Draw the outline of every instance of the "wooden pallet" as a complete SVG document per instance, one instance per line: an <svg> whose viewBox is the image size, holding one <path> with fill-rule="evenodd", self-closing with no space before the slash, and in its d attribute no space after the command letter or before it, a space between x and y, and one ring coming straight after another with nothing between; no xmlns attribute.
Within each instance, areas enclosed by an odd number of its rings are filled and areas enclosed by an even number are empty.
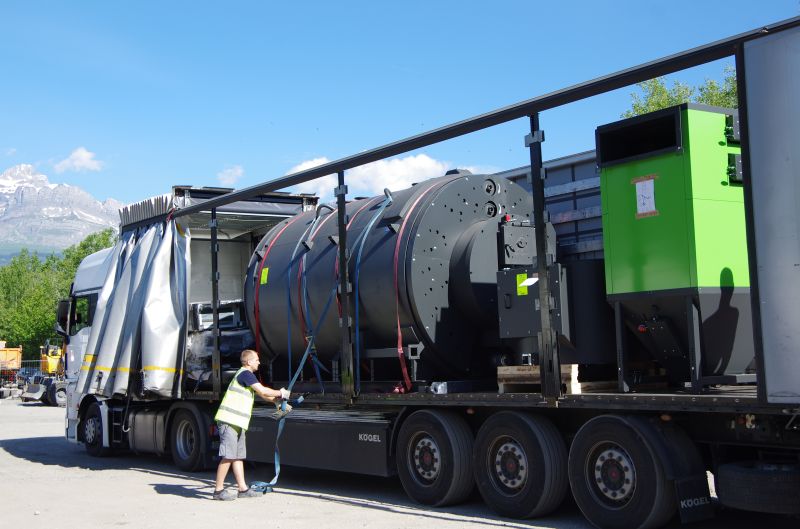
<svg viewBox="0 0 800 529"><path fill-rule="evenodd" d="M540 366L498 366L497 371L499 393L520 393L539 392L541 388ZM579 394L594 391L607 391L616 389L617 381L578 382L578 364L566 364L561 366L561 373L562 391L567 394Z"/></svg>

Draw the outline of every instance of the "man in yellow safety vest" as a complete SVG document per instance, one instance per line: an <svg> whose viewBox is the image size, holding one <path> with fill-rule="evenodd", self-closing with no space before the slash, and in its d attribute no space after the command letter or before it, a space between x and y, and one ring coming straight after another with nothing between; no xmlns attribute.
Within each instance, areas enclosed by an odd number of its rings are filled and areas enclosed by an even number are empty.
<svg viewBox="0 0 800 529"><path fill-rule="evenodd" d="M232 500L238 497L249 497L262 496L261 492L249 489L245 481L243 461L246 457L245 438L256 394L270 402L275 402L279 399L289 400L290 392L284 388L275 390L260 384L254 374L261 362L256 351L245 349L241 354L242 368L238 370L228 387L215 417L218 427L220 442L219 455L221 459L217 470L215 491L212 498L216 500ZM224 489L225 479L231 467L238 486L238 494Z"/></svg>

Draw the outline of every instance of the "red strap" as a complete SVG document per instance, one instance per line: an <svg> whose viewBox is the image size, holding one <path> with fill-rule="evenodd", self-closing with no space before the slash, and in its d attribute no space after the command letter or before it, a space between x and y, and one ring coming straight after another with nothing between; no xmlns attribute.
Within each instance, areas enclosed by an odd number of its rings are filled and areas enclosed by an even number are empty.
<svg viewBox="0 0 800 529"><path fill-rule="evenodd" d="M395 388L395 392L402 393L411 389L411 382L408 373L404 356L402 335L400 318L399 313L399 286L398 282L399 256L399 252L403 234L407 221L411 217L411 213L423 197L435 187L440 187L433 185L422 192L414 201L406 213L397 235L395 247L393 263L394 273L394 283L396 307L397 348L398 357L400 362L403 378L404 387L399 385ZM452 179L440 184L443 185L452 181Z"/></svg>

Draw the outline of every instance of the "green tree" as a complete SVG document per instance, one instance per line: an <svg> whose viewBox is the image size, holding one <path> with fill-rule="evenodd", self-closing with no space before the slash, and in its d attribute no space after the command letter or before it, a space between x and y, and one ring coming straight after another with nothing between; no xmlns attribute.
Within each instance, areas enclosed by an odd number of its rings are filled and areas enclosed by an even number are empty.
<svg viewBox="0 0 800 529"><path fill-rule="evenodd" d="M109 228L89 235L79 243L65 249L58 264L58 268L62 277L62 286L66 286L67 291L68 291L73 278L80 263L85 257L105 248L113 246L117 239L115 229Z"/></svg>
<svg viewBox="0 0 800 529"><path fill-rule="evenodd" d="M79 243L66 249L61 257L52 254L42 259L36 254L24 249L5 266L0 267L0 339L6 340L9 346L22 346L24 359L38 359L39 346L49 339L54 343L58 340L54 332L56 303L68 295L71 283L78 266L84 257L99 250L113 245L116 237L113 229L108 229L89 236Z"/></svg>
<svg viewBox="0 0 800 529"><path fill-rule="evenodd" d="M731 65L724 69L722 82L711 79L706 79L703 84L695 87L675 80L669 88L664 78L660 77L636 84L640 92L631 93L631 108L622 114L623 119L655 111L687 102L691 102L727 108L737 108L738 104L736 80L736 71Z"/></svg>

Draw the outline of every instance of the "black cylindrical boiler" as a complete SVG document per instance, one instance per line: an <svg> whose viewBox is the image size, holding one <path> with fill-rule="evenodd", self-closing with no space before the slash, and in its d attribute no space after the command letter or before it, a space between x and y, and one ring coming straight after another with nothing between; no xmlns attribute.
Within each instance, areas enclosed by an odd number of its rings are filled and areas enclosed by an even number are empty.
<svg viewBox="0 0 800 529"><path fill-rule="evenodd" d="M525 190L509 180L460 171L391 194L391 204L380 210L387 197L380 196L347 203L349 264L349 277L358 297L358 333L362 357L397 350L399 326L403 345L422 345L420 360L426 374L448 377L467 377L488 353L481 339L497 326L498 223L507 215L520 222L530 218L532 200ZM305 337L313 330L318 357L323 361L337 359L341 346L339 303L334 298L324 319L319 319L338 283L338 231L336 210L324 207L290 218L273 227L262 239L250 261L244 290L248 321L258 339L260 352L269 358L288 357L296 364L306 347ZM357 264L359 238L372 222L372 227L367 231L361 258ZM352 302L350 318L356 322L356 303ZM253 308L258 301L258 316Z"/></svg>

